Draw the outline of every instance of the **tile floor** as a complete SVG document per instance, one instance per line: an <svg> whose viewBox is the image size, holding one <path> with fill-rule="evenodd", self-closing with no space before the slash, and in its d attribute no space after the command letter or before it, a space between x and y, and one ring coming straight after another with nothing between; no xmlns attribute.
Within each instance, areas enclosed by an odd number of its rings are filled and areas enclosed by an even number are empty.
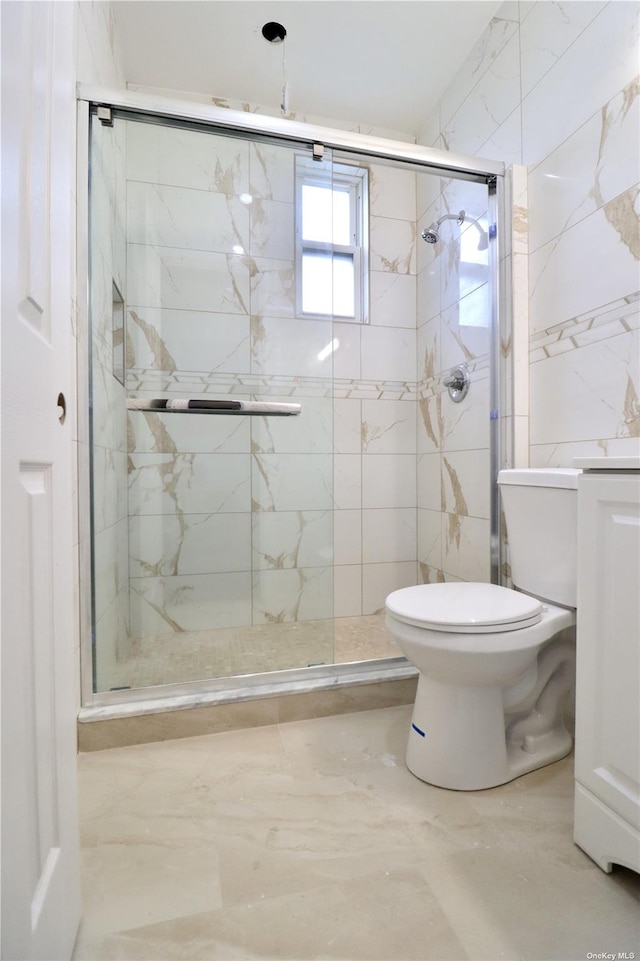
<svg viewBox="0 0 640 961"><path fill-rule="evenodd" d="M584 961L610 951L613 958L640 956L640 876L621 868L606 876L572 841L573 765L571 757L498 788L482 792L450 792L426 785L409 774L402 759L412 707L403 706L84 754L79 759L85 912L74 961L289 959L392 961L438 959Z"/></svg>
<svg viewBox="0 0 640 961"><path fill-rule="evenodd" d="M384 625L384 613L366 616L268 624L177 633L163 636L132 639L129 650L107 677L98 677L99 690L125 686L135 688L216 677L224 677L283 670L317 664L346 663L357 661L402 656L400 651Z"/></svg>

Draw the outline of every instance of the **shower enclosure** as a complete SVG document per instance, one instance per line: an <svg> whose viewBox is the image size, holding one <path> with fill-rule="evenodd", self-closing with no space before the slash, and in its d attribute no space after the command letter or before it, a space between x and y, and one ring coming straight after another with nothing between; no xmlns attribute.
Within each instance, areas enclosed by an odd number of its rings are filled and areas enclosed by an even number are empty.
<svg viewBox="0 0 640 961"><path fill-rule="evenodd" d="M137 95L83 90L80 116L87 126L89 181L89 358L92 561L84 591L91 590L90 688L100 702L196 682L222 687L326 673L345 674L368 663L396 668L404 662L384 628L383 598L399 586L444 579L497 580L497 515L494 480L497 468L498 196L503 167L422 148L270 118ZM462 398L444 385L460 366L471 387Z"/></svg>

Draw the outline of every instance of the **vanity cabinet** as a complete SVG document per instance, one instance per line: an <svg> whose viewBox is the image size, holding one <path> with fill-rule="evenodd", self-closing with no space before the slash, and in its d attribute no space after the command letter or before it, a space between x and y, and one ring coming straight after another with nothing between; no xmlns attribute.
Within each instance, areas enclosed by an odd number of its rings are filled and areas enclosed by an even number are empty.
<svg viewBox="0 0 640 961"><path fill-rule="evenodd" d="M640 872L640 470L610 470L605 459L593 462L576 459L573 465L585 469L578 482L578 574L575 769L575 808L574 841L604 870L610 872L614 862ZM640 458L626 458L623 463L640 462ZM594 463L602 464L597 470L586 468Z"/></svg>

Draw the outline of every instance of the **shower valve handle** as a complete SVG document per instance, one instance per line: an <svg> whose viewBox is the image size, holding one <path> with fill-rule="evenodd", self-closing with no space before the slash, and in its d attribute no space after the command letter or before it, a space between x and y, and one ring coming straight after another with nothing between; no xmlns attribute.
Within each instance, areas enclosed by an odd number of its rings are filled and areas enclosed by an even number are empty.
<svg viewBox="0 0 640 961"><path fill-rule="evenodd" d="M461 402L468 392L470 384L470 380L468 372L465 366L459 365L451 370L443 379L444 386L447 387L450 398L456 403Z"/></svg>

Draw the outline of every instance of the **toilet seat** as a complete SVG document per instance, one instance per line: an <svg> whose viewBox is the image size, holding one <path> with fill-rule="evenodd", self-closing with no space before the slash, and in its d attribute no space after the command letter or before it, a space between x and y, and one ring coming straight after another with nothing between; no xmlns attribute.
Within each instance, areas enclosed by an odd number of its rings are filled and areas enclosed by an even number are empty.
<svg viewBox="0 0 640 961"><path fill-rule="evenodd" d="M510 589L493 584L466 582L450 582L444 583L412 586L392 592L386 599L387 612L399 621L427 630L455 633L499 633L522 629L539 623L543 614L543 604L537 599Z"/></svg>

